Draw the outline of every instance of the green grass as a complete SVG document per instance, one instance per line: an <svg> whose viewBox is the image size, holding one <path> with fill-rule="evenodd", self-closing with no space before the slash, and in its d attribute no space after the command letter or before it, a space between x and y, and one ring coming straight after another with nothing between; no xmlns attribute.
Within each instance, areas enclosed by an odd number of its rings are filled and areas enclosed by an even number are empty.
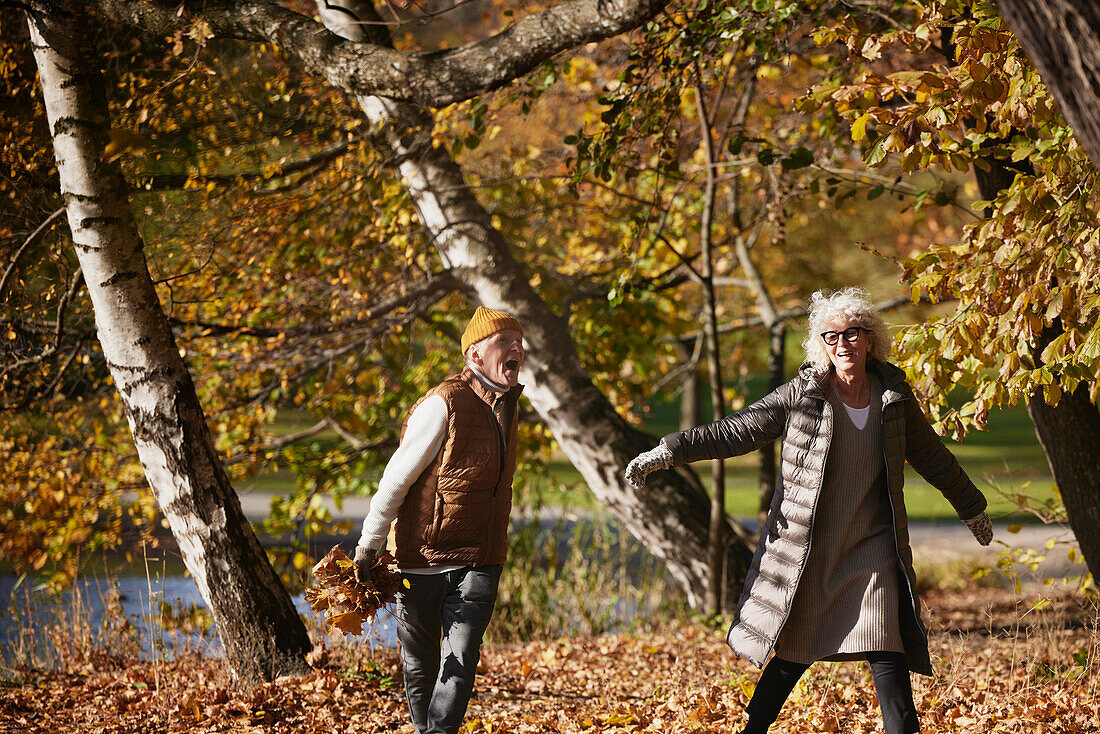
<svg viewBox="0 0 1100 734"><path fill-rule="evenodd" d="M1049 475L1024 478L1017 469L1010 466L994 473L977 473L983 461L970 462L958 451L960 462L989 501L989 513L996 519L1010 519L1015 522L1026 522L1036 519L1031 515L1021 511L1014 499L1001 493L1028 495L1040 503L1054 496L1053 482ZM726 460L726 509L733 517L755 517L758 505L758 468L756 455ZM928 521L955 520L954 511L945 498L907 466L905 490L907 511L911 520ZM543 502L578 509L594 509L598 503L573 466L564 458L551 462L550 472L568 491L543 495ZM710 488L710 462L700 462L693 466L705 487Z"/></svg>
<svg viewBox="0 0 1100 734"><path fill-rule="evenodd" d="M991 412L987 431L970 433L960 444L947 440L947 445L990 502L990 515L1022 522L1033 518L1020 510L1015 499L1005 496L1024 494L1043 502L1054 497L1054 488L1047 461L1024 407ZM599 505L579 473L559 451L548 462L549 481L535 480L533 490L542 504L581 511L595 509ZM758 454L726 460L726 503L728 512L735 517L752 517L757 513ZM910 519L926 521L953 520L954 514L948 502L908 466L905 493ZM286 494L294 489L294 475L285 469L279 472L261 475L241 484L240 488L261 493ZM678 405L654 402L649 419L642 428L657 437L677 429ZM301 430L302 418L280 415L275 432ZM710 462L700 462L693 466L707 488L710 481ZM758 379L748 383L750 399L763 393L763 385ZM332 440L336 436L320 436L321 440Z"/></svg>
<svg viewBox="0 0 1100 734"><path fill-rule="evenodd" d="M1054 486L1047 461L1025 408L1019 407L991 412L987 431L972 432L960 443L945 441L948 447L990 503L989 513L995 517L1010 517L1014 522L1034 519L1032 515L1020 511L1015 500L1005 496L1024 494L1042 502L1054 497ZM726 510L735 517L755 517L757 506L759 454L751 454L726 461ZM955 517L952 507L941 494L922 479L911 467L907 466L905 492L909 519L928 521L951 520ZM677 429L678 406L671 404L653 404L652 418L643 428L657 437ZM700 474L705 486L710 487L710 462L698 462L693 468ZM749 383L750 399L763 393L762 381L754 380Z"/></svg>
<svg viewBox="0 0 1100 734"><path fill-rule="evenodd" d="M1054 497L1054 485L1046 459L1025 408L1021 407L991 412L987 431L972 432L960 443L946 441L948 447L990 503L989 513L996 518L1007 518L1017 522L1033 520L1033 516L1021 510L1012 495L1024 494L1041 503ZM759 454L752 454L726 460L726 510L735 517L754 517L757 512ZM905 492L909 519L923 521L955 521L953 509L944 497L907 465ZM557 453L549 464L550 474L569 490L558 495L565 506L588 509L597 506L596 500L586 488L579 474L563 455ZM655 403L643 429L658 437L678 429L678 405ZM706 487L710 486L710 462L699 462L693 466ZM750 395L763 393L762 383L755 380L749 383Z"/></svg>

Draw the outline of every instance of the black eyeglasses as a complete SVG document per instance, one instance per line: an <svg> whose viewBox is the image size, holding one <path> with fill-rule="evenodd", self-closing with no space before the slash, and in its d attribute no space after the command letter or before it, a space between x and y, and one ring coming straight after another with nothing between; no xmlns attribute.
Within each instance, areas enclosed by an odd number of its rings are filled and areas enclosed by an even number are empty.
<svg viewBox="0 0 1100 734"><path fill-rule="evenodd" d="M820 334L825 343L830 346L836 345L841 337L847 343L852 343L858 339L861 331L867 331L862 326L853 326L841 331L827 331Z"/></svg>

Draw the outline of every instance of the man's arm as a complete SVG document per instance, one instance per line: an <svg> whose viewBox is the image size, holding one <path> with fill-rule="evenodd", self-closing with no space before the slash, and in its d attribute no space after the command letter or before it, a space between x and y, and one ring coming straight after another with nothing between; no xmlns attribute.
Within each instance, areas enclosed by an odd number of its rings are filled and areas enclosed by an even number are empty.
<svg viewBox="0 0 1100 734"><path fill-rule="evenodd" d="M384 543L390 527L412 484L435 458L443 444L446 435L448 415L446 403L441 396L433 395L420 403L409 417L404 436L398 448L387 463L376 494L372 498L369 511L364 521L358 546L376 552Z"/></svg>

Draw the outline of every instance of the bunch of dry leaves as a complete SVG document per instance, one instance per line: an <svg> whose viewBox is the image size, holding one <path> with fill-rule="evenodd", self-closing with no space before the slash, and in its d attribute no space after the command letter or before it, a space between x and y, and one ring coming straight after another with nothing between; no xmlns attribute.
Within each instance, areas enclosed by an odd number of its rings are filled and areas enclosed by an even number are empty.
<svg viewBox="0 0 1100 734"><path fill-rule="evenodd" d="M318 583L305 591L305 599L315 612L324 612L324 621L331 628L339 629L343 633L356 635L362 633L363 622L372 623L378 610L387 604L393 603L402 582L395 566L396 561L390 553L384 552L376 555L369 571L369 578L363 579L357 571L357 564L352 560L337 546L332 549L311 570Z"/></svg>

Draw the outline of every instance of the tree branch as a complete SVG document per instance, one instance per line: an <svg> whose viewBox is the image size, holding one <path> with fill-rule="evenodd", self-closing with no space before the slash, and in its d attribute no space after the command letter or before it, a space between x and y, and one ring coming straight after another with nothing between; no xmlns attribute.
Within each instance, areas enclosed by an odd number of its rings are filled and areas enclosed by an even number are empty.
<svg viewBox="0 0 1100 734"><path fill-rule="evenodd" d="M280 166L278 173L273 175L260 171L248 171L225 174L210 174L202 175L183 173L172 173L141 175L133 176L135 189L144 192L183 189L189 181L227 183L268 178L279 178L294 173L318 168L344 154L349 147L346 141L331 145L315 153Z"/></svg>
<svg viewBox="0 0 1100 734"><path fill-rule="evenodd" d="M285 328L244 326L194 320L183 320L173 317L168 320L173 326L199 328L202 332L201 336L223 335L244 336L258 338L308 337L337 333L374 323L394 310L414 305L424 299L433 304L460 286L448 271L434 276L431 280L411 288L405 293L378 304L367 310L365 316L324 324L310 324L305 326Z"/></svg>
<svg viewBox="0 0 1100 734"><path fill-rule="evenodd" d="M64 217L67 211L65 207L61 207L53 212L26 239L13 256L0 281L0 302L4 301L8 282L13 274L19 260L26 250L33 246L43 238L55 222Z"/></svg>
<svg viewBox="0 0 1100 734"><path fill-rule="evenodd" d="M68 289L58 303L55 326L55 334L54 349L59 349L64 335L64 324L65 314L68 304L76 295L79 289L84 284L84 278L83 271L78 264L77 270L72 278Z"/></svg>
<svg viewBox="0 0 1100 734"><path fill-rule="evenodd" d="M396 441L391 438L372 443L367 443L344 429L333 417L327 416L312 426L297 432L288 434L272 440L266 443L257 450L261 452L274 451L279 451L287 446L317 435L327 429L331 430L354 449L360 452L383 450L396 447ZM230 466L246 460L256 452L235 455L224 460L225 465Z"/></svg>
<svg viewBox="0 0 1100 734"><path fill-rule="evenodd" d="M93 0L93 5L106 19L161 35L170 35L177 31L208 33L215 37L276 44L311 73L323 76L330 84L354 96L378 96L439 108L496 89L531 71L562 52L632 30L660 13L668 0L569 0L521 19L494 36L452 49L427 53L408 54L370 43L358 43L343 39L315 21L272 2L237 0L211 0L200 2L153 0L137 3L126 0ZM35 4L47 10L44 0L35 0Z"/></svg>
<svg viewBox="0 0 1100 734"><path fill-rule="evenodd" d="M926 295L922 295L919 301L914 304L908 296L900 296L882 301L874 305L879 312L887 312L906 305L925 305L950 302L957 299L940 299L933 301ZM719 332L724 334L753 328L761 326L771 326L761 315L727 323L719 327ZM804 304L800 306L775 312L775 323L781 323L802 318L808 315L808 308ZM689 344L700 337L701 332L691 332L675 338L675 340L685 344Z"/></svg>

